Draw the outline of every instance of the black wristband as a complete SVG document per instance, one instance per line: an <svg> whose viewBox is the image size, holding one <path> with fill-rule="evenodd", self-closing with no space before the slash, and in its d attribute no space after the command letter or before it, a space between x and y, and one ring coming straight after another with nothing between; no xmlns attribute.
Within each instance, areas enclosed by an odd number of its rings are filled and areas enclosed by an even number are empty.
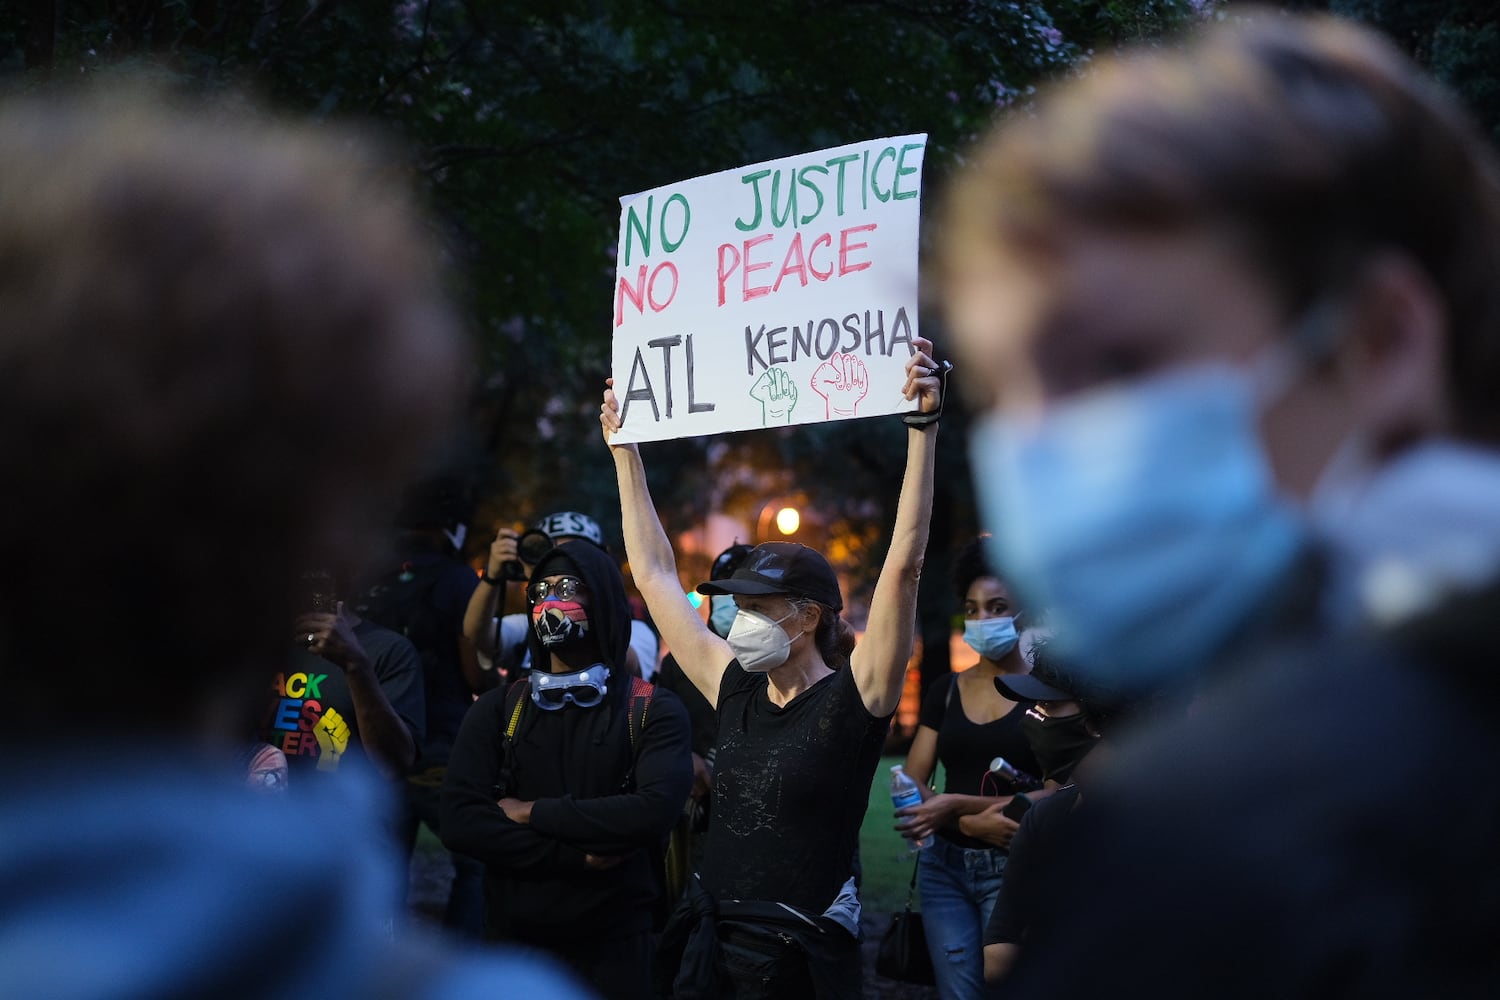
<svg viewBox="0 0 1500 1000"><path fill-rule="evenodd" d="M915 413L903 415L903 422L909 427L916 429L923 430L939 423L941 416L941 412L935 411L931 413Z"/></svg>
<svg viewBox="0 0 1500 1000"><path fill-rule="evenodd" d="M903 414L903 421L907 426L919 429L924 429L938 423L941 418L947 393L948 376L954 366L950 362L946 361L936 362L937 366L934 372L940 378L939 401L936 409L927 413L916 412Z"/></svg>
<svg viewBox="0 0 1500 1000"><path fill-rule="evenodd" d="M482 572L479 577L479 581L495 586L503 586L505 582L504 578L499 579L493 578L487 575L487 572Z"/></svg>

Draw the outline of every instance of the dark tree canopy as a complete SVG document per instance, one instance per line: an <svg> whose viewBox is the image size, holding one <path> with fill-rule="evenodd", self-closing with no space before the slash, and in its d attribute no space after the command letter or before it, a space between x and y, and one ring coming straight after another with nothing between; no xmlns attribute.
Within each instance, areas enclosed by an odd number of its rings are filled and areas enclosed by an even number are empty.
<svg viewBox="0 0 1500 1000"><path fill-rule="evenodd" d="M598 434L596 404L608 366L613 259L621 195L750 162L880 135L930 132L925 182L931 192L967 140L1050 75L1072 71L1097 47L1159 37L1184 22L1216 14L1212 0L843 0L763 0L754 4L643 0L557 0L531 4L472 0L393 1L167 0L15 1L0 23L0 70L14 87L34 88L130 72L191 94L246 91L282 112L367 119L394 136L435 213L480 353L471 438L458 450L481 498L476 546L494 518L513 520L560 508L586 509L611 528L619 523L612 471ZM849 564L877 568L905 454L897 425L872 434L836 425L649 446L655 493L668 525L685 530L717 507L740 513L772 495L795 495L813 509ZM1463 93L1491 130L1500 129L1500 31L1492 4L1479 0L1333 0L1332 9L1379 24ZM946 556L975 531L960 406L945 423L926 610L936 637L952 604L944 590ZM941 344L941 331L929 320L923 331Z"/></svg>

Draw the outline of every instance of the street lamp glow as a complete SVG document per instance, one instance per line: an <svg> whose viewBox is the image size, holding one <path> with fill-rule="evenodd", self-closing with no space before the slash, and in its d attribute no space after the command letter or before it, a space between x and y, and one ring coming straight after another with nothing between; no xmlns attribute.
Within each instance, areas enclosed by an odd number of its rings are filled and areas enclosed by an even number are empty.
<svg viewBox="0 0 1500 1000"><path fill-rule="evenodd" d="M784 535L791 535L796 533L800 525L800 515L797 509L792 507L783 507L776 513L775 520L778 531Z"/></svg>

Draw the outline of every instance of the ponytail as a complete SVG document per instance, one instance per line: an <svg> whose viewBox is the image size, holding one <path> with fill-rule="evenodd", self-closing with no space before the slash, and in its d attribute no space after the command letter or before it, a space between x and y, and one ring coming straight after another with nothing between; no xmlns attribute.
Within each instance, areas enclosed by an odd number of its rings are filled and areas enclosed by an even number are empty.
<svg viewBox="0 0 1500 1000"><path fill-rule="evenodd" d="M815 645L825 664L836 671L849 665L849 658L856 644L856 635L852 626L831 606L806 598L792 598L792 605L800 611L812 606L819 608L819 620L813 636Z"/></svg>

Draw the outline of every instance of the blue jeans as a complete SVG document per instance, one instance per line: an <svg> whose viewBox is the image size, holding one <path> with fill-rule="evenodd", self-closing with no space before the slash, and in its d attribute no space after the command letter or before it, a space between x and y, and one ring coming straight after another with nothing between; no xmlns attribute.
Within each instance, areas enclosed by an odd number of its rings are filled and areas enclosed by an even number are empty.
<svg viewBox="0 0 1500 1000"><path fill-rule="evenodd" d="M941 1000L976 1000L987 995L983 975L983 933L999 894L1008 855L998 849L964 849L937 836L932 846L922 851L918 863L921 914L928 947L936 977L937 989Z"/></svg>

